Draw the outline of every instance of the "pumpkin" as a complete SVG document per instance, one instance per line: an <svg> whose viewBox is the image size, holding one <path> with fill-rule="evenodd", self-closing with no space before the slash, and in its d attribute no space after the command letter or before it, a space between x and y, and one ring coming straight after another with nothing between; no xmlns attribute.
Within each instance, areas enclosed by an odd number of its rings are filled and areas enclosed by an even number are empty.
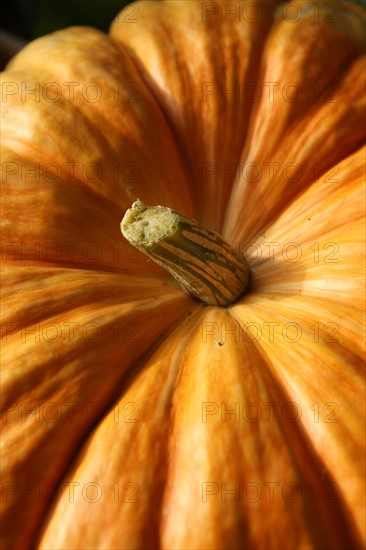
<svg viewBox="0 0 366 550"><path fill-rule="evenodd" d="M37 39L13 58L2 75L2 497L3 547L9 549L44 548L159 549L319 549L362 548L364 543L364 302L364 64L363 45L365 10L347 2L191 2L139 2L126 7L112 23L109 36L93 28L74 27ZM245 261L251 271L249 288L228 306L207 305L183 291L170 274L128 243L119 230L122 216L136 200L172 209L217 234Z"/></svg>

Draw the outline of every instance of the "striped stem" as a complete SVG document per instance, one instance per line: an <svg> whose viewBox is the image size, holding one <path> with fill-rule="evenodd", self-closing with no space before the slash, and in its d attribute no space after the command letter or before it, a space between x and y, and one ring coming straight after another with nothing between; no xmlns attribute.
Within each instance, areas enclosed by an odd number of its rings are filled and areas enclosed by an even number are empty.
<svg viewBox="0 0 366 550"><path fill-rule="evenodd" d="M249 281L249 268L244 259L216 233L205 228L194 220L185 217L167 207L159 206L147 207L138 199L125 214L121 223L121 230L123 235L130 243L172 274L186 292L207 304L225 306L229 305L245 292Z"/></svg>

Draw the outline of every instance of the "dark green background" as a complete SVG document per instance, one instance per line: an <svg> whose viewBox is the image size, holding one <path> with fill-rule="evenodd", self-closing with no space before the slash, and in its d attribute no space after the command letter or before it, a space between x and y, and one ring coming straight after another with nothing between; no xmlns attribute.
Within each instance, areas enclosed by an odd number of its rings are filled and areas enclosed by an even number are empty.
<svg viewBox="0 0 366 550"><path fill-rule="evenodd" d="M10 59L14 55L30 41L35 38L72 25L89 25L107 32L112 21L122 8L133 0L1 0L0 21L0 70L4 69Z"/></svg>
<svg viewBox="0 0 366 550"><path fill-rule="evenodd" d="M107 31L111 22L123 7L131 2L131 0L38 0L37 15L33 31L33 36L36 37L70 25L89 25Z"/></svg>

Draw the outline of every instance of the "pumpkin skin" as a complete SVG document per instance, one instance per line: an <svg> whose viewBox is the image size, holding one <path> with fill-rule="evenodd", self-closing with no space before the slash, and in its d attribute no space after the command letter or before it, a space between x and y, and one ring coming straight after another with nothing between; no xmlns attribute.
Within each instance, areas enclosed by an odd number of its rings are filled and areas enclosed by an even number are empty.
<svg viewBox="0 0 366 550"><path fill-rule="evenodd" d="M362 548L365 542L364 519L365 393L363 368L364 346L364 56L360 51L365 13L360 7L334 2L339 16L330 20L325 1L316 12L300 0L301 13L295 22L258 6L260 17L223 17L227 3L209 3L215 13L207 12L208 2L139 2L136 14L129 5L112 24L109 36L90 28L70 28L33 42L13 59L1 79L8 87L3 97L2 258L2 515L4 548L229 549ZM183 292L168 274L125 244L118 229L123 213L137 197L149 204L162 204L196 218L245 252L252 271L251 291L228 308L206 307ZM220 93L220 83L230 90L254 82L263 93L257 102ZM262 172L252 180L242 169L251 163ZM22 83L29 89L39 86L40 94L21 95ZM96 102L84 94L95 89L102 91ZM266 83L275 83L273 98L264 93ZM294 100L289 83L296 83L300 96ZM296 163L296 178L283 171ZM254 3L239 2L241 12ZM239 417L229 414L239 403ZM238 498L228 492L239 487ZM58 88L64 93L54 101ZM302 255L294 262L294 250Z"/></svg>

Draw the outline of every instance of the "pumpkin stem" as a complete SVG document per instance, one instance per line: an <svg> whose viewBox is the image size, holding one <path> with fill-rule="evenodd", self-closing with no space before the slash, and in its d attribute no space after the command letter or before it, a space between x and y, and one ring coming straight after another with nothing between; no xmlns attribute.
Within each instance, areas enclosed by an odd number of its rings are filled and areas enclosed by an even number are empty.
<svg viewBox="0 0 366 550"><path fill-rule="evenodd" d="M237 252L216 233L202 226L194 220L183 216L167 207L159 206L145 206L141 200L137 200L125 214L121 223L121 232L130 243L172 274L186 292L207 304L212 305L228 306L244 293L248 285L250 273L247 263Z"/></svg>

